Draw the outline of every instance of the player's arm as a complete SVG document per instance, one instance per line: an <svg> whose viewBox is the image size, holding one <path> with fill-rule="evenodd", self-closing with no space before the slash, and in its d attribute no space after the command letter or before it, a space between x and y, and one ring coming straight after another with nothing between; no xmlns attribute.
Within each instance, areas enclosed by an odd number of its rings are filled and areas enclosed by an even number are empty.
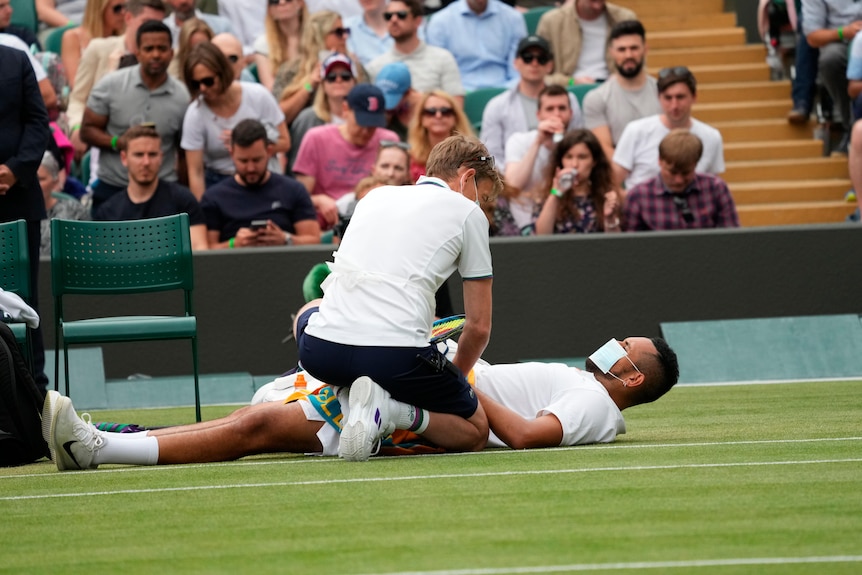
<svg viewBox="0 0 862 575"><path fill-rule="evenodd" d="M536 419L528 420L476 389L476 394L487 416L490 428L494 433L498 437L510 447L514 449L521 449L551 447L559 446L563 438L563 428L557 417L551 414L540 416Z"/></svg>
<svg viewBox="0 0 862 575"><path fill-rule="evenodd" d="M465 375L471 370L485 349L490 338L492 309L492 278L463 280L463 295L466 319L464 330L459 340L458 348L452 361Z"/></svg>

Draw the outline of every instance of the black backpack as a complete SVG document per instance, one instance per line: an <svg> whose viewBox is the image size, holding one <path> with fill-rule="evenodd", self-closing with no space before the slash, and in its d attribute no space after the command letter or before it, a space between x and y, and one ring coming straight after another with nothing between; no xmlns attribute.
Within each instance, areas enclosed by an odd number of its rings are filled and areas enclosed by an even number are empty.
<svg viewBox="0 0 862 575"><path fill-rule="evenodd" d="M49 456L48 446L42 436L41 425L41 412L44 399L26 365L10 328L4 323L0 322L0 466L6 467L30 463Z"/></svg>

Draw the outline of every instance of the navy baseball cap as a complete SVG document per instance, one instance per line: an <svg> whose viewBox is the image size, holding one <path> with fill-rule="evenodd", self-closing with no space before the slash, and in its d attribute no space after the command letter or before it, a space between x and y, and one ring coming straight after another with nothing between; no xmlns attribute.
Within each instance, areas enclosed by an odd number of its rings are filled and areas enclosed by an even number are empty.
<svg viewBox="0 0 862 575"><path fill-rule="evenodd" d="M384 127L386 123L385 112L385 100L383 92L377 87L371 84L361 83L352 88L347 97L347 102L350 108L354 113L358 124L363 127Z"/></svg>

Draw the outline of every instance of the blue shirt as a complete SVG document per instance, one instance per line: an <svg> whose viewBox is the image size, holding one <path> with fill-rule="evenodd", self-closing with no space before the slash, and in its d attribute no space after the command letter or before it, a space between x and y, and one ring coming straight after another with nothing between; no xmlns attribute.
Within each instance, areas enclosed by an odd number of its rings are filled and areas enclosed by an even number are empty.
<svg viewBox="0 0 862 575"><path fill-rule="evenodd" d="M513 65L519 41L528 34L523 16L516 10L498 0L489 0L486 10L479 16L471 10L465 0L458 0L435 14L428 24L427 43L447 49L452 53L457 62L465 90L470 91L487 87L512 87L519 81L519 74Z"/></svg>
<svg viewBox="0 0 862 575"><path fill-rule="evenodd" d="M387 33L382 37L378 36L375 32L364 20L364 15L360 14L344 20L343 26L351 30L347 40L347 48L349 52L355 55L363 66L367 66L375 57L391 50L394 45L394 39ZM426 40L425 25L424 20L417 32L418 37L422 40Z"/></svg>

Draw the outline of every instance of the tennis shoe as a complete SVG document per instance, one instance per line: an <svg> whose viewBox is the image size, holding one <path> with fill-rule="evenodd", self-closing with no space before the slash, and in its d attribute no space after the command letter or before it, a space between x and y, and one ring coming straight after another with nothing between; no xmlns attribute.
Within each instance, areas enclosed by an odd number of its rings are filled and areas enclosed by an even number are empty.
<svg viewBox="0 0 862 575"><path fill-rule="evenodd" d="M105 443L105 432L99 430L91 424L89 413L79 418L70 399L50 390L43 408L43 437L49 445L51 456L59 470L94 469L98 466L93 463L94 456Z"/></svg>
<svg viewBox="0 0 862 575"><path fill-rule="evenodd" d="M361 376L350 387L348 403L349 409L347 420L340 437L339 450L339 456L349 461L367 461L382 438L386 437L394 431L395 423L391 418L389 411L390 394L367 376Z"/></svg>

